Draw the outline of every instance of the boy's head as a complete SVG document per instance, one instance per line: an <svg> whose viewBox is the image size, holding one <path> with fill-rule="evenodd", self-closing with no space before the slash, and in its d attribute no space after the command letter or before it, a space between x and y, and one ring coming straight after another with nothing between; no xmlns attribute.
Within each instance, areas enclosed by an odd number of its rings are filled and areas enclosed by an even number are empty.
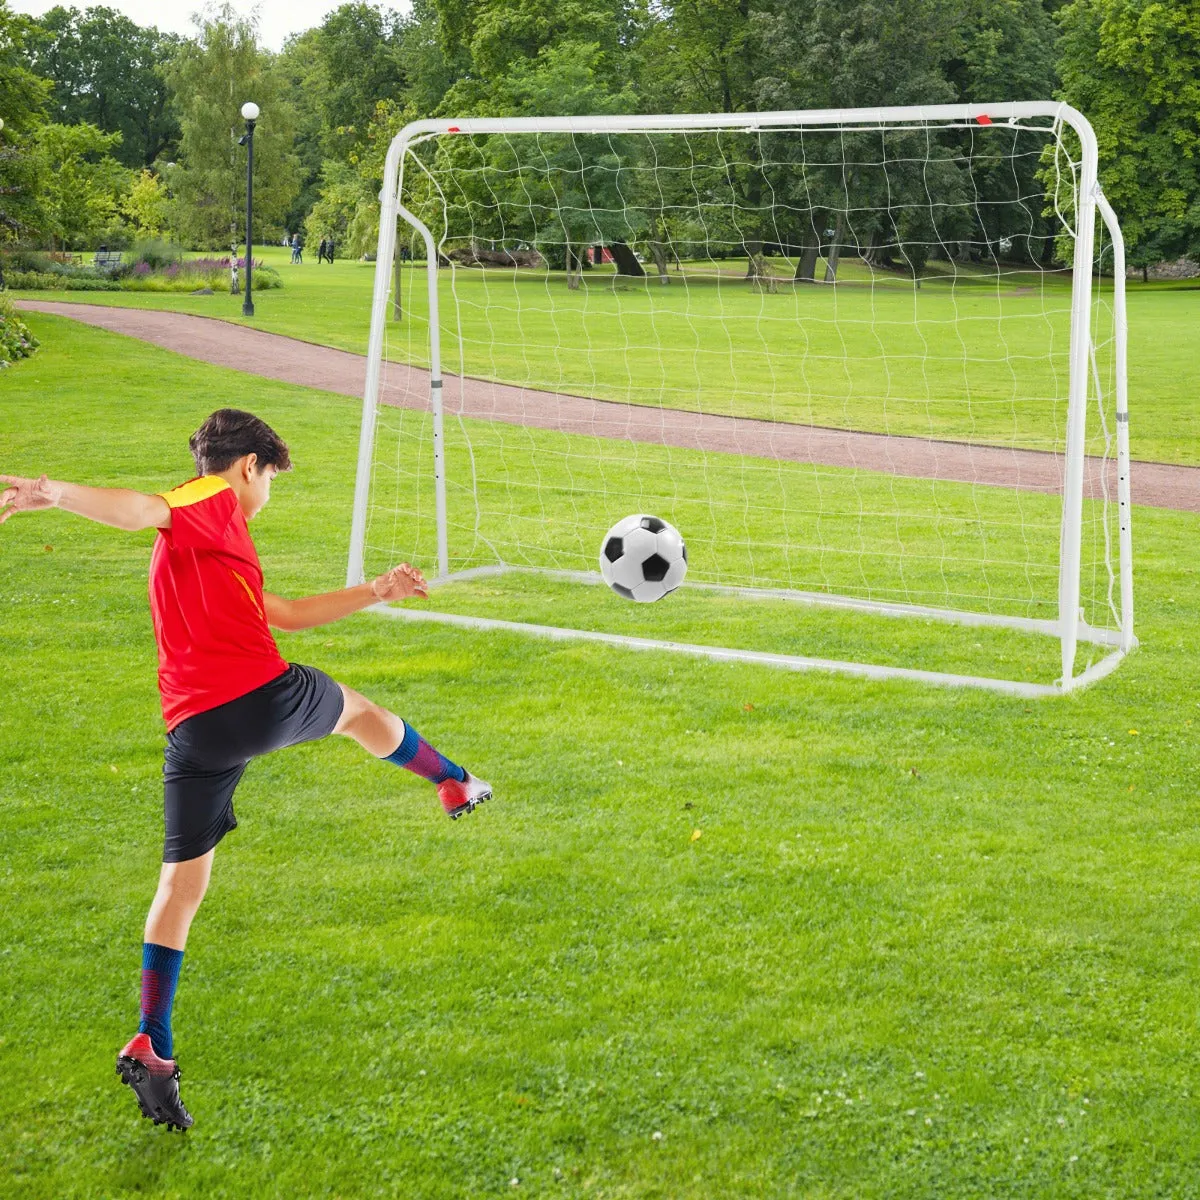
<svg viewBox="0 0 1200 1200"><path fill-rule="evenodd" d="M222 475L237 493L241 508L248 519L256 514L269 498L270 481L278 471L289 471L292 466L287 446L267 424L248 412L234 409L222 409L213 413L190 438L189 445L199 475Z"/></svg>

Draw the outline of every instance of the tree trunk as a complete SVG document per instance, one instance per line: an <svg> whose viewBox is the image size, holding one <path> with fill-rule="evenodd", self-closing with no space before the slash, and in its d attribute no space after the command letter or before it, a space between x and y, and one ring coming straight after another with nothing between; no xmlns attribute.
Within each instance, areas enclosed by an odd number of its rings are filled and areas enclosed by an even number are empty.
<svg viewBox="0 0 1200 1200"><path fill-rule="evenodd" d="M765 272L765 258L763 252L763 243L759 240L745 241L744 246L748 262L746 278L753 281L762 277Z"/></svg>
<svg viewBox="0 0 1200 1200"><path fill-rule="evenodd" d="M895 269L895 262L893 256L893 246L889 244L886 232L882 230L876 230L871 234L866 253L863 257L864 261L870 268L884 270Z"/></svg>
<svg viewBox="0 0 1200 1200"><path fill-rule="evenodd" d="M608 247L617 266L617 275L638 278L644 278L646 273L641 263L639 263L632 249L624 241L615 241Z"/></svg>
<svg viewBox="0 0 1200 1200"><path fill-rule="evenodd" d="M578 290L582 280L582 270L580 264L580 256L568 240L565 245L566 280L569 290Z"/></svg>
<svg viewBox="0 0 1200 1200"><path fill-rule="evenodd" d="M1148 265L1143 265L1141 269L1142 271L1142 279L1143 283L1148 283Z"/></svg>
<svg viewBox="0 0 1200 1200"><path fill-rule="evenodd" d="M762 289L771 294L775 294L778 290L778 280L769 270L763 250L763 243L757 240L745 242L748 262L747 280L754 286Z"/></svg>
<svg viewBox="0 0 1200 1200"><path fill-rule="evenodd" d="M827 255L824 282L829 283L836 282L837 271L840 257L841 245L844 234L844 214L839 212L836 221L833 242Z"/></svg>
<svg viewBox="0 0 1200 1200"><path fill-rule="evenodd" d="M815 276L816 266L819 255L819 246L815 245L804 246L798 262L794 278L798 282L816 282Z"/></svg>
<svg viewBox="0 0 1200 1200"><path fill-rule="evenodd" d="M649 249L659 277L660 284L669 286L668 264L665 245L659 240L650 240Z"/></svg>

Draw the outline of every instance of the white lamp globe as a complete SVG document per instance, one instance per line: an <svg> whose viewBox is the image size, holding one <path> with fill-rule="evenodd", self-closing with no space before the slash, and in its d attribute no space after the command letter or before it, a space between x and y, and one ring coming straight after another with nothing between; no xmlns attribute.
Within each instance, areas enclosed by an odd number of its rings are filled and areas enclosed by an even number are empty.
<svg viewBox="0 0 1200 1200"><path fill-rule="evenodd" d="M250 121L257 120L260 114L260 110L258 105L252 102L246 102L241 109L241 114L244 119Z"/></svg>

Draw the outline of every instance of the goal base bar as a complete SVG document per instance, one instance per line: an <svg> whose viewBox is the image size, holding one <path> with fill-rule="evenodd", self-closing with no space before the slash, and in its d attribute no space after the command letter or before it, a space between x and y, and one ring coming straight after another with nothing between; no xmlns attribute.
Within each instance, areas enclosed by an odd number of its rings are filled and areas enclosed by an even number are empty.
<svg viewBox="0 0 1200 1200"><path fill-rule="evenodd" d="M368 610L394 618L421 623L443 624L475 631L502 631L560 641L586 641L637 650L679 653L721 662L743 662L795 671L815 670L880 680L897 679L939 686L975 688L1025 698L1060 696L1097 680L1112 672L1125 656L1124 650L1114 652L1069 681L1066 688L1058 684L1037 684L980 676L971 676L792 655L726 648L495 619L393 607L378 603Z"/></svg>
<svg viewBox="0 0 1200 1200"><path fill-rule="evenodd" d="M1005 628L1057 638L1062 634L1056 618L1035 618L951 609L901 602L857 598L833 593L684 581L679 590L701 590L717 594L764 600L772 600L894 617L920 618L973 627ZM532 574L569 582L597 586L604 584L600 572L568 570L498 564L467 569L439 576L429 582L435 587L510 574ZM1076 636L1079 641L1129 650L1137 646L1136 638L1126 647L1121 630L1091 627L1080 615Z"/></svg>

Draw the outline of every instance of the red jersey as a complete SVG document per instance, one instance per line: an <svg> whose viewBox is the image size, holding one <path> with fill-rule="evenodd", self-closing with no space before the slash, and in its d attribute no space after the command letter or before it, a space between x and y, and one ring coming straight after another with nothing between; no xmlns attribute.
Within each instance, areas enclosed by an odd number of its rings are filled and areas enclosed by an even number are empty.
<svg viewBox="0 0 1200 1200"><path fill-rule="evenodd" d="M159 658L158 676L164 717L169 731L189 717L245 695L288 670L266 621L261 567L235 492L224 479L210 474L162 494L172 511L172 527L158 532L150 563L149 596Z"/></svg>

